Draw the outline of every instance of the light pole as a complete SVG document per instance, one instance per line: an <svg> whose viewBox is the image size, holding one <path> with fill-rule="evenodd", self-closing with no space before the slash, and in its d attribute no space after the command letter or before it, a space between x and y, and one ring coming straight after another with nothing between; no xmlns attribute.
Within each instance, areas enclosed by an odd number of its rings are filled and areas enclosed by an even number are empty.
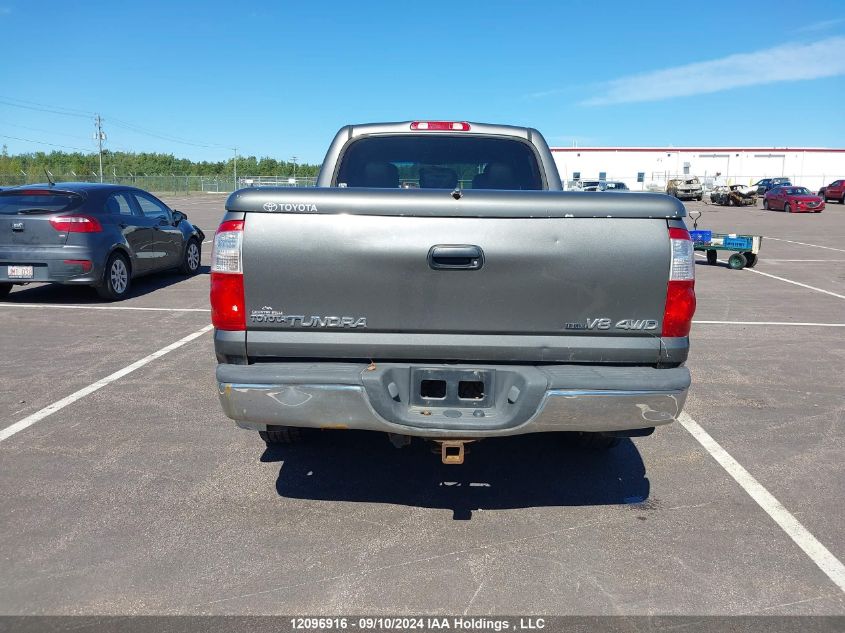
<svg viewBox="0 0 845 633"><path fill-rule="evenodd" d="M295 181L296 179L296 170L298 158L297 156L292 156L291 161L292 159L293 165L293 175Z"/></svg>
<svg viewBox="0 0 845 633"><path fill-rule="evenodd" d="M106 135L102 127L102 118L98 113L95 118L95 129L96 127L95 139L98 143L99 163L99 182L103 183L103 167L102 165L103 151L102 142L106 139Z"/></svg>

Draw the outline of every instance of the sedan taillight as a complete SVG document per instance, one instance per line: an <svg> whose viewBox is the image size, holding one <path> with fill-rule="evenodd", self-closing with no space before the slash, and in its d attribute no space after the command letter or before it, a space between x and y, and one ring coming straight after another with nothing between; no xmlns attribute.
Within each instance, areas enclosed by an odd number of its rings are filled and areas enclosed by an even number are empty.
<svg viewBox="0 0 845 633"><path fill-rule="evenodd" d="M74 233L95 233L102 232L102 226L99 221L95 217L88 215L75 214L71 215L55 216L49 220L51 226L59 232Z"/></svg>

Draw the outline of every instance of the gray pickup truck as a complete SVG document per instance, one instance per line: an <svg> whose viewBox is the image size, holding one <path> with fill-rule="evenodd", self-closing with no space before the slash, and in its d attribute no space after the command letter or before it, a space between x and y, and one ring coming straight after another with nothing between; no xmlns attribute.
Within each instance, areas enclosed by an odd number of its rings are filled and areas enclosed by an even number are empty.
<svg viewBox="0 0 845 633"><path fill-rule="evenodd" d="M246 188L231 194L212 249L211 294L219 396L225 413L241 427L258 431L267 444L293 442L306 428L383 430L398 447L416 436L439 442L444 463L462 463L464 443L487 437L540 432L566 432L592 446L611 446L619 437L646 435L679 416L690 384L686 361L695 302L693 247L683 221L685 206L664 194L563 192L554 160L543 137L534 129L462 122L418 121L343 127L330 146L315 188Z"/></svg>

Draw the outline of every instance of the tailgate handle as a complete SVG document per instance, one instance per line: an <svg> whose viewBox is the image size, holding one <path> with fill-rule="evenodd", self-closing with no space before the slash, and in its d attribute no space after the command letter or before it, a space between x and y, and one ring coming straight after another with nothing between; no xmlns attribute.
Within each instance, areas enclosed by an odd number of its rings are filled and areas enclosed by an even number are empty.
<svg viewBox="0 0 845 633"><path fill-rule="evenodd" d="M473 245L436 245L431 247L428 254L428 262L430 267L435 270L478 270L483 266L484 260L484 255L482 250L479 246Z"/></svg>

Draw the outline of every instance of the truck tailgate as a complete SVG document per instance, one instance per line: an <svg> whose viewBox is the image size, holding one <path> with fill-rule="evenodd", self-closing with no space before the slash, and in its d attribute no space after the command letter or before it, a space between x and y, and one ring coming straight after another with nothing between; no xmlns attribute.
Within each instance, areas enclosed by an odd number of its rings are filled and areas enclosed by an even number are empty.
<svg viewBox="0 0 845 633"><path fill-rule="evenodd" d="M412 337L430 335L424 348L437 349L437 358L452 357L431 337L442 336L463 349L458 357L467 358L465 346L476 336L488 342L498 339L507 347L521 348L518 337L532 337L528 356L513 350L504 356L512 360L580 360L594 362L656 362L669 271L670 253L666 215L609 217L582 213L545 211L545 217L530 216L514 217L484 217L484 205L465 205L473 217L431 213L418 215L307 212L245 213L243 254L248 356L299 357L297 341L308 342L309 355L337 358L377 356L366 352L381 349L387 341L406 342L389 346L392 358L414 358L418 352ZM618 338L639 339L637 354L609 356L600 339L615 339L614 347L624 349ZM501 360L502 350L474 355L479 360ZM595 350L593 355L571 352L587 345ZM620 207L621 194L609 194L615 209Z"/></svg>

